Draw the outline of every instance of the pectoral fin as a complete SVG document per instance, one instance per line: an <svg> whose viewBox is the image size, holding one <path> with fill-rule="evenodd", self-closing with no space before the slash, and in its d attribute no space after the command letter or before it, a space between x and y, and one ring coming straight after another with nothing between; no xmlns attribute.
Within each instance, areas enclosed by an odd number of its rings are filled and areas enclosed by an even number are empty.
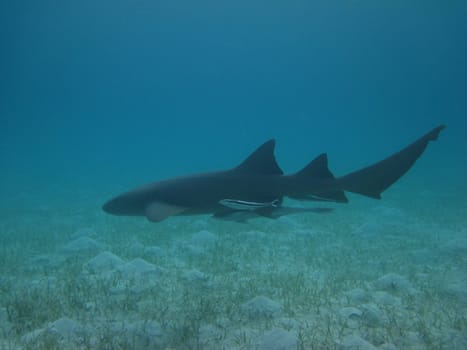
<svg viewBox="0 0 467 350"><path fill-rule="evenodd" d="M169 204L164 202L156 202L151 203L146 207L145 214L148 220L152 222L159 222L171 216L177 215L182 213L186 208Z"/></svg>

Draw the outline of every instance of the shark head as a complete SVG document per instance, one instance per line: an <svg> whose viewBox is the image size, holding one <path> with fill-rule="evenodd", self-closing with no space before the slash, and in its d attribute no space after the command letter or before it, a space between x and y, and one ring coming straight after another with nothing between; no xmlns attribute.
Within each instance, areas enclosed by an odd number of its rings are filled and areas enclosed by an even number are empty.
<svg viewBox="0 0 467 350"><path fill-rule="evenodd" d="M115 215L127 215L131 216L136 215L140 215L144 211L144 207L140 206L142 205L136 201L132 200L131 195L127 194L123 194L107 201L103 206L102 209L107 213Z"/></svg>
<svg viewBox="0 0 467 350"><path fill-rule="evenodd" d="M186 208L170 204L160 200L154 199L151 200L147 199L141 199L140 190L137 191L125 193L110 200L105 203L102 208L106 213L123 216L146 216L150 221L157 222L161 221L170 216L180 214L186 210Z"/></svg>

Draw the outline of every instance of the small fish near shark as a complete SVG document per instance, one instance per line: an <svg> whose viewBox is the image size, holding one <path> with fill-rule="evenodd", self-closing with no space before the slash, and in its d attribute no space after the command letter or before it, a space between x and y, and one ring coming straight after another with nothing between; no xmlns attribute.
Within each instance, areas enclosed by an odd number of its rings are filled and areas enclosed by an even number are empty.
<svg viewBox="0 0 467 350"><path fill-rule="evenodd" d="M340 177L335 177L328 168L327 154L322 153L301 170L291 175L285 175L276 162L274 154L275 140L270 140L261 145L241 163L232 169L173 178L152 183L119 195L103 204L103 210L109 214L125 216L144 216L152 222L159 222L171 216L205 214L211 214L217 218L242 222L255 217L277 218L284 215L307 212L325 213L332 208L313 208L287 207L282 205L284 197L307 201L322 201L342 203L348 202L345 192L355 193L380 200L382 193L408 171L425 150L429 142L437 139L439 134L446 126L440 125L427 133L406 147L383 160L361 169Z"/></svg>

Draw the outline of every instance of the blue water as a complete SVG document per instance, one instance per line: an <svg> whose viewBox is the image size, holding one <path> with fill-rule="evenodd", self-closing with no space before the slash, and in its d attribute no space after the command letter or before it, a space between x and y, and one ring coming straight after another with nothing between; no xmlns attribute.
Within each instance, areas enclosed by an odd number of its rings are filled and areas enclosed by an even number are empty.
<svg viewBox="0 0 467 350"><path fill-rule="evenodd" d="M18 1L0 3L0 348L159 348L268 348L275 328L289 333L286 348L347 348L354 337L377 346L404 348L467 348L466 288L467 286L466 176L467 86L467 4L462 1L387 2L297 1L90 1ZM297 171L317 155L327 151L332 171L339 176L390 155L440 123L448 126L407 175L386 193L382 202L351 196L351 202L326 216L297 215L274 221L260 219L247 225L220 223L206 216L169 219L158 226L143 219L109 217L99 209L107 199L123 191L156 179L235 166L265 140L276 138L276 159L286 173ZM84 288L80 281L97 277L81 267L107 249L127 262L140 257L166 270L161 289L151 285L123 307L117 292L115 304L97 307L112 287L105 283L88 286L88 292L69 297L68 291ZM384 309L374 295L362 301L336 302L347 291L359 288L370 294L385 289L376 282L391 272L409 280L411 286L385 292L402 300ZM164 336L144 335L151 340L116 345L110 321L144 321L157 322ZM293 270L300 274L303 285L346 279L344 285L314 289L324 306L315 307L318 300L286 298L292 287L286 287ZM282 305L281 314L258 320L245 317L242 304L261 294ZM52 332L55 322L66 317L82 327L86 319L96 330L81 330L81 341L74 333ZM190 309L186 301L201 295L224 307L209 314ZM331 322L330 333L322 315L336 315L346 307L355 307L363 313L345 321ZM139 302L150 302L155 289L170 311L145 314ZM183 274L193 269L201 271L213 285L193 288ZM49 294L62 299L62 309L41 309L32 302ZM81 236L102 244L83 251L63 248ZM376 306L398 325L391 328L385 320L375 324L365 318ZM217 242L214 248L201 239L202 253L192 253L200 232ZM149 246L159 246L163 257L148 257L143 250ZM442 316L438 324L430 318L442 310L457 310L458 314ZM312 252L303 243L304 231L316 238ZM53 293L36 282L55 277ZM411 304L419 317L405 325L406 314ZM331 271L350 265L357 266L344 277ZM288 261L290 272L280 272L280 259ZM248 289L234 281L259 281ZM195 329L191 318L179 311L187 309L186 315L199 314ZM62 282L72 271L77 281ZM169 293L182 289L187 292L168 298ZM30 294L31 284L38 288L34 299ZM212 252L222 248L223 260ZM40 329L39 336L24 336ZM330 293L320 296L318 291L324 288ZM231 288L233 295L218 292ZM374 265L362 263L375 258Z"/></svg>

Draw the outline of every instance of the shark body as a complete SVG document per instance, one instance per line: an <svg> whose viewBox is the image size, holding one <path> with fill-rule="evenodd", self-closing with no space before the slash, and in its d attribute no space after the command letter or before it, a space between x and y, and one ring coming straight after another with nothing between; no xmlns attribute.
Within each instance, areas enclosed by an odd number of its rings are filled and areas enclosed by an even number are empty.
<svg viewBox="0 0 467 350"><path fill-rule="evenodd" d="M103 205L103 211L114 215L135 216L144 216L152 222L159 222L171 216L181 215L211 214L215 217L237 221L244 221L253 217L262 217L275 218L285 215L301 212L328 212L329 208L305 208L283 207L282 202L284 197L303 200L337 202L344 203L348 202L345 191L351 192L378 199L384 191L408 171L424 151L430 141L436 140L444 125L440 125L418 139L398 152L372 165L337 178L328 169L327 155L323 153L310 162L307 166L295 174L285 175L276 162L274 154L275 140L270 140L264 143L245 159L240 165L228 170L204 173L158 181L135 189L117 196Z"/></svg>

